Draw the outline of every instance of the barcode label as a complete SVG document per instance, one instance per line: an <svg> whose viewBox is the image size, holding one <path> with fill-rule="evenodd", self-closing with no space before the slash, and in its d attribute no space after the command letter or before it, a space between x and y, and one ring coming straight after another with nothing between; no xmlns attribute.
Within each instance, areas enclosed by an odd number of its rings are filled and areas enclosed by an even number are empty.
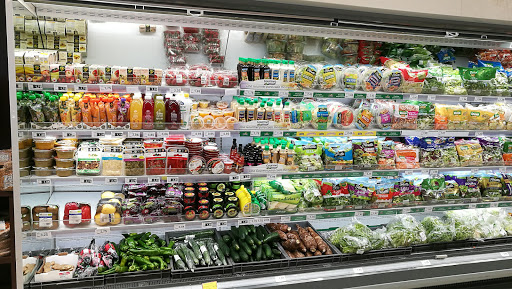
<svg viewBox="0 0 512 289"><path fill-rule="evenodd" d="M229 176L229 180L232 181L240 181L240 175L237 175L233 176Z"/></svg>
<svg viewBox="0 0 512 289"><path fill-rule="evenodd" d="M85 85L75 85L74 88L75 92L86 92L87 90L87 86Z"/></svg>
<svg viewBox="0 0 512 289"><path fill-rule="evenodd" d="M67 89L67 85L65 85L55 84L54 87L54 91L63 92L67 91L68 87Z"/></svg>
<svg viewBox="0 0 512 289"><path fill-rule="evenodd" d="M105 184L116 184L118 183L118 179L116 178L106 178L105 180Z"/></svg>
<svg viewBox="0 0 512 289"><path fill-rule="evenodd" d="M100 92L112 92L112 85L108 84L103 84L105 85L100 85L99 88L100 88Z"/></svg>
<svg viewBox="0 0 512 289"><path fill-rule="evenodd" d="M76 138L76 132L63 132L62 135L63 138Z"/></svg>
<svg viewBox="0 0 512 289"><path fill-rule="evenodd" d="M91 178L80 178L80 183L84 185L89 185L93 184L93 179Z"/></svg>
<svg viewBox="0 0 512 289"><path fill-rule="evenodd" d="M112 134L113 137L124 137L125 135L125 133L120 131L114 131Z"/></svg>
<svg viewBox="0 0 512 289"><path fill-rule="evenodd" d="M46 132L32 132L32 137L35 138L45 138L46 136Z"/></svg>
<svg viewBox="0 0 512 289"><path fill-rule="evenodd" d="M28 83L28 88L29 90L38 91L42 91L43 89L43 84L41 83Z"/></svg>
<svg viewBox="0 0 512 289"><path fill-rule="evenodd" d="M203 132L199 131L193 131L192 133L191 131L191 136L194 137L203 137Z"/></svg>
<svg viewBox="0 0 512 289"><path fill-rule="evenodd" d="M146 92L149 93L158 92L158 86L146 86Z"/></svg>
<svg viewBox="0 0 512 289"><path fill-rule="evenodd" d="M128 184L136 184L138 183L137 178L125 178L125 183Z"/></svg>
<svg viewBox="0 0 512 289"><path fill-rule="evenodd" d="M201 88L192 87L191 89L190 87L190 94L193 95L201 94L202 92Z"/></svg>
<svg viewBox="0 0 512 289"><path fill-rule="evenodd" d="M156 137L156 133L154 132L144 132L143 135L144 138L154 138Z"/></svg>

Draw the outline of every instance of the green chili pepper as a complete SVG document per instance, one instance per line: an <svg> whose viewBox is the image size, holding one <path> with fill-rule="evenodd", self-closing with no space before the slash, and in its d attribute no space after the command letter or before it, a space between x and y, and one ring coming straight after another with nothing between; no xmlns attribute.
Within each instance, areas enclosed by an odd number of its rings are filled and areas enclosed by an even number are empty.
<svg viewBox="0 0 512 289"><path fill-rule="evenodd" d="M163 248L149 249L138 249L140 250L135 249L131 249L128 251L136 255L149 256L157 256L174 255L175 253L175 251L173 249L165 247L161 247Z"/></svg>
<svg viewBox="0 0 512 289"><path fill-rule="evenodd" d="M125 242L128 246L130 248L135 248L137 245L137 241L134 241L136 240L132 237L128 237L127 239L126 237L126 242Z"/></svg>
<svg viewBox="0 0 512 289"><path fill-rule="evenodd" d="M167 269L167 265L163 259L161 257L157 256L152 256L149 258L150 260L155 262L155 261L159 263L159 266L160 270L164 270Z"/></svg>
<svg viewBox="0 0 512 289"><path fill-rule="evenodd" d="M148 268L152 270L154 269L154 267L153 263L143 257L137 256L135 256L134 259L137 264L142 265L147 265L147 269Z"/></svg>
<svg viewBox="0 0 512 289"><path fill-rule="evenodd" d="M140 270L139 266L136 264L135 260L132 260L132 264L131 265L128 269L129 272L133 272L138 271Z"/></svg>

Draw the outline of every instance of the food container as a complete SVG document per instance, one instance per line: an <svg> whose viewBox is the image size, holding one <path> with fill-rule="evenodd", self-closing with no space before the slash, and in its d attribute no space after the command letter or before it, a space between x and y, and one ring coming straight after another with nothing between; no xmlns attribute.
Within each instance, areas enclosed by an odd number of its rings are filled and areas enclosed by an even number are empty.
<svg viewBox="0 0 512 289"><path fill-rule="evenodd" d="M53 173L52 168L44 167L34 167L34 172L36 176L49 176L53 175Z"/></svg>
<svg viewBox="0 0 512 289"><path fill-rule="evenodd" d="M85 146L79 148L76 154L76 175L99 175L101 171L101 149L97 146L91 146L85 147Z"/></svg>
<svg viewBox="0 0 512 289"><path fill-rule="evenodd" d="M224 159L224 173L227 174L231 174L234 162L234 161L230 159L226 159L225 161Z"/></svg>
<svg viewBox="0 0 512 289"><path fill-rule="evenodd" d="M55 147L68 146L72 147L76 147L78 142L78 140L76 139L62 139L64 140L57 141L55 145Z"/></svg>
<svg viewBox="0 0 512 289"><path fill-rule="evenodd" d="M47 168L53 167L53 158L46 158L42 159L34 159L35 166L38 167L49 167Z"/></svg>
<svg viewBox="0 0 512 289"><path fill-rule="evenodd" d="M28 158L31 157L31 151L32 151L30 147L29 148L21 149L19 151L19 157L20 159L24 158Z"/></svg>
<svg viewBox="0 0 512 289"><path fill-rule="evenodd" d="M21 209L22 228L22 231L26 231L31 229L31 211L30 207L26 206L22 206Z"/></svg>
<svg viewBox="0 0 512 289"><path fill-rule="evenodd" d="M70 227L75 227L78 225L86 225L90 224L91 218L91 207L88 203L67 202L64 208L63 222L65 226Z"/></svg>
<svg viewBox="0 0 512 289"><path fill-rule="evenodd" d="M65 265L71 265L73 270L67 271L52 270L47 273L43 273L35 274L33 282L37 282L38 283L42 282L59 281L72 279L76 269L76 265L78 262L78 255L73 253L72 254L64 253L62 254L49 256L45 257L46 263L50 263L54 262L54 264Z"/></svg>
<svg viewBox="0 0 512 289"><path fill-rule="evenodd" d="M193 206L188 206L184 208L184 216L185 220L186 220L190 221L195 219L196 215L195 208L194 210Z"/></svg>
<svg viewBox="0 0 512 289"><path fill-rule="evenodd" d="M76 148L72 146L62 146L55 148L55 149L58 158L66 159L70 159L73 158L76 150Z"/></svg>
<svg viewBox="0 0 512 289"><path fill-rule="evenodd" d="M20 177L25 177L30 175L30 167L23 167L19 169Z"/></svg>
<svg viewBox="0 0 512 289"><path fill-rule="evenodd" d="M53 229L57 229L59 226L59 206L55 205L38 205L40 206L35 206L32 210L33 229L38 230Z"/></svg>
<svg viewBox="0 0 512 289"><path fill-rule="evenodd" d="M199 108L204 109L208 108L209 104L209 100L203 99L199 101Z"/></svg>
<svg viewBox="0 0 512 289"><path fill-rule="evenodd" d="M19 167L21 168L28 167L30 164L30 159L28 158L23 158L25 159L20 159L19 162Z"/></svg>
<svg viewBox="0 0 512 289"><path fill-rule="evenodd" d="M36 149L47 150L53 149L55 145L55 139L53 138L48 138L44 139L38 139L34 140L35 146Z"/></svg>
<svg viewBox="0 0 512 289"><path fill-rule="evenodd" d="M74 170L76 170L72 167L70 168L56 168L56 172L57 176L62 177L66 177L70 176L74 174Z"/></svg>
<svg viewBox="0 0 512 289"><path fill-rule="evenodd" d="M46 150L34 149L34 158L49 158L53 157L54 151L52 150Z"/></svg>
<svg viewBox="0 0 512 289"><path fill-rule="evenodd" d="M31 139L21 138L23 139L19 139L18 143L19 147L19 150L31 147L32 140Z"/></svg>
<svg viewBox="0 0 512 289"><path fill-rule="evenodd" d="M74 159L67 159L55 158L56 163L56 167L59 168L74 168Z"/></svg>
<svg viewBox="0 0 512 289"><path fill-rule="evenodd" d="M95 223L100 226L113 225L118 225L121 221L121 202L116 198L112 198L110 199L102 199L98 202L95 217Z"/></svg>

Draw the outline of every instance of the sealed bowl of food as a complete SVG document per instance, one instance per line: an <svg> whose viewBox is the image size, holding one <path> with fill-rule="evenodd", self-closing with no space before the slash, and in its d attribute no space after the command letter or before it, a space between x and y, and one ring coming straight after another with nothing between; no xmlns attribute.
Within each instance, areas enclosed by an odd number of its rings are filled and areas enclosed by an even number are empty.
<svg viewBox="0 0 512 289"><path fill-rule="evenodd" d="M203 99L199 101L199 108L205 109L208 108L209 104L209 100Z"/></svg>
<svg viewBox="0 0 512 289"><path fill-rule="evenodd" d="M34 159L35 166L38 167L52 167L53 165L53 158L45 158L43 159Z"/></svg>
<svg viewBox="0 0 512 289"><path fill-rule="evenodd" d="M56 142L55 146L57 147L62 146L76 146L78 142L78 140L76 139L63 139L61 140Z"/></svg>
<svg viewBox="0 0 512 289"><path fill-rule="evenodd" d="M216 104L217 108L220 109L227 109L228 105L229 104L225 101L218 101Z"/></svg>
<svg viewBox="0 0 512 289"><path fill-rule="evenodd" d="M19 156L20 160L22 158L27 158L31 157L31 153L32 149L30 148L26 148L24 149L20 149L19 152Z"/></svg>
<svg viewBox="0 0 512 289"><path fill-rule="evenodd" d="M52 168L44 167L34 167L34 174L37 176L51 176L53 174L53 170Z"/></svg>
<svg viewBox="0 0 512 289"><path fill-rule="evenodd" d="M34 140L36 150L37 149L46 150L53 149L55 145L55 138L46 138L44 139L38 139Z"/></svg>
<svg viewBox="0 0 512 289"><path fill-rule="evenodd" d="M29 158L25 158L23 159L19 159L19 167L21 168L28 167L30 164L30 160Z"/></svg>
<svg viewBox="0 0 512 289"><path fill-rule="evenodd" d="M34 149L34 158L49 158L53 157L54 151L53 149L47 150Z"/></svg>
<svg viewBox="0 0 512 289"><path fill-rule="evenodd" d="M74 174L74 169L73 167L69 168L61 168L57 167L56 170L56 172L57 176L62 177L66 177L70 176Z"/></svg>
<svg viewBox="0 0 512 289"><path fill-rule="evenodd" d="M55 158L56 166L58 168L74 168L74 159L69 159Z"/></svg>
<svg viewBox="0 0 512 289"><path fill-rule="evenodd" d="M55 149L58 158L66 159L70 159L73 158L76 150L76 148L72 146L60 146Z"/></svg>
<svg viewBox="0 0 512 289"><path fill-rule="evenodd" d="M28 146L25 138L21 138L23 139L19 139L18 142L19 148L20 150L23 149L27 148Z"/></svg>
<svg viewBox="0 0 512 289"><path fill-rule="evenodd" d="M30 167L20 167L19 171L20 175L20 177L25 177L30 175Z"/></svg>

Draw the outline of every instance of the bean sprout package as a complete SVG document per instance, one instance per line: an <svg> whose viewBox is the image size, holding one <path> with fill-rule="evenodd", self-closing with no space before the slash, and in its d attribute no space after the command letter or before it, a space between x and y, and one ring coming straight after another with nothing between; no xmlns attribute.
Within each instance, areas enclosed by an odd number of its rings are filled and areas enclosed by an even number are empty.
<svg viewBox="0 0 512 289"><path fill-rule="evenodd" d="M469 140L462 139L455 141L455 143L459 157L460 162L460 166L464 167L469 166L483 166L482 152L482 148L478 140Z"/></svg>
<svg viewBox="0 0 512 289"><path fill-rule="evenodd" d="M295 141L295 163L299 165L299 171L317 171L323 169L323 164L321 159L322 151L322 145L317 143L300 140Z"/></svg>
<svg viewBox="0 0 512 289"><path fill-rule="evenodd" d="M378 142L376 138L371 138L367 139L352 139L353 150L353 154L354 164L356 168L363 169L373 169L377 167L378 162L377 157L377 153L378 147L377 142Z"/></svg>
<svg viewBox="0 0 512 289"><path fill-rule="evenodd" d="M323 197L325 206L342 206L346 205L350 203L350 195L348 187L348 183L346 179L332 179L324 178L321 182L320 187L320 191Z"/></svg>
<svg viewBox="0 0 512 289"><path fill-rule="evenodd" d="M323 158L325 166L325 170L341 170L351 168L353 163L352 142L348 142L346 143L331 143L323 145Z"/></svg>
<svg viewBox="0 0 512 289"><path fill-rule="evenodd" d="M459 71L468 94L475 95L490 95L491 91L491 83L490 81L496 77L497 68L493 67L477 67L471 68L459 67Z"/></svg>

